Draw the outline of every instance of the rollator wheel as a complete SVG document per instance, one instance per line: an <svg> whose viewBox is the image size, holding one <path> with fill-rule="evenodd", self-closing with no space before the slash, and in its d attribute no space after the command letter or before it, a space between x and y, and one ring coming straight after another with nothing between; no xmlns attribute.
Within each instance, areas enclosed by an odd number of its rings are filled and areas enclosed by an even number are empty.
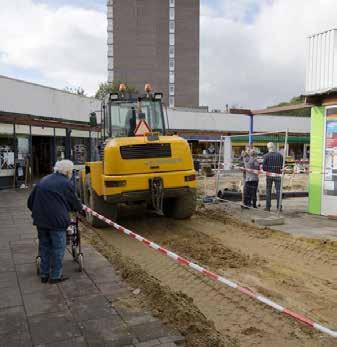
<svg viewBox="0 0 337 347"><path fill-rule="evenodd" d="M41 258L42 257L38 256L36 258L36 273L38 277L40 274L40 270Z"/></svg>
<svg viewBox="0 0 337 347"><path fill-rule="evenodd" d="M82 272L84 269L84 261L83 254L79 254L77 260L78 258L79 272Z"/></svg>
<svg viewBox="0 0 337 347"><path fill-rule="evenodd" d="M77 247L73 245L72 248L72 256L74 261L77 261L78 254L77 249Z"/></svg>

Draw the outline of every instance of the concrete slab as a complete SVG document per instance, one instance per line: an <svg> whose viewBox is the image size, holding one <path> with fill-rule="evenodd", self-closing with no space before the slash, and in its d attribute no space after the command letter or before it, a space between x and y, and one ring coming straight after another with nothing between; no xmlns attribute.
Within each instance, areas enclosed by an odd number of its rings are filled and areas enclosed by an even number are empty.
<svg viewBox="0 0 337 347"><path fill-rule="evenodd" d="M24 309L21 305L16 307L8 308L0 311L0 345L8 347L16 346L21 347L32 346L32 343L28 328L27 321L25 315Z"/></svg>
<svg viewBox="0 0 337 347"><path fill-rule="evenodd" d="M78 327L74 321L70 313L50 313L30 317L28 318L32 339L34 344L39 345L45 343L54 343L59 341L63 341L77 337L81 337L81 333Z"/></svg>
<svg viewBox="0 0 337 347"><path fill-rule="evenodd" d="M39 347L87 347L87 344L84 338L85 337L77 337L79 338L70 339L63 341L59 341L52 343L44 344L40 344Z"/></svg>
<svg viewBox="0 0 337 347"><path fill-rule="evenodd" d="M112 282L96 283L96 285L101 292L105 295L107 296L116 294L116 292L121 293L125 291L129 292L128 291L128 288L123 282L119 281L110 281Z"/></svg>
<svg viewBox="0 0 337 347"><path fill-rule="evenodd" d="M84 296L72 299L68 301L69 308L75 320L80 321L92 320L102 318L110 318L116 320L116 325L122 325L123 323L121 319L117 314L117 313L103 295L92 295L88 296Z"/></svg>
<svg viewBox="0 0 337 347"><path fill-rule="evenodd" d="M20 287L23 294L31 293L39 291L43 291L48 289L48 285L44 285L41 283L39 278L36 273L36 268L35 264L23 264L19 265L16 265L16 269Z"/></svg>
<svg viewBox="0 0 337 347"><path fill-rule="evenodd" d="M60 292L57 286L53 285L45 284L43 285L47 287L46 290L36 292L23 295L24 306L26 310L27 316L30 316L47 313L62 312L68 312L68 309L63 297Z"/></svg>
<svg viewBox="0 0 337 347"><path fill-rule="evenodd" d="M0 303L0 309L6 308L9 307L19 306L23 304L20 291L18 287L10 287L6 288L1 288Z"/></svg>
<svg viewBox="0 0 337 347"><path fill-rule="evenodd" d="M126 327L120 327L119 323L114 319L103 318L105 319L93 320L87 321L82 323L83 329L82 331L90 347L113 346L120 346L131 345L138 342L135 338Z"/></svg>
<svg viewBox="0 0 337 347"><path fill-rule="evenodd" d="M99 292L97 288L92 281L88 278L72 278L58 285L62 292L65 298L74 298L82 296L86 296L90 295L99 294Z"/></svg>
<svg viewBox="0 0 337 347"><path fill-rule="evenodd" d="M162 325L160 321L156 320L151 322L143 323L131 326L129 329L130 329L131 333L138 338L140 342L149 341L147 340L157 339L169 335L168 330Z"/></svg>
<svg viewBox="0 0 337 347"><path fill-rule="evenodd" d="M115 281L119 281L120 280L113 268L110 265L102 267L93 268L87 267L87 261L85 257L86 267L86 272L92 281L93 281L98 284L103 283Z"/></svg>
<svg viewBox="0 0 337 347"><path fill-rule="evenodd" d="M14 288L18 288L18 283L17 279L16 272L12 271L13 272L1 272L0 275L0 289L3 288L9 288L7 287Z"/></svg>
<svg viewBox="0 0 337 347"><path fill-rule="evenodd" d="M15 307L7 308L0 310L0 336L8 335L12 333L18 333L22 331L28 331L27 321L26 319L25 312L23 306L17 306Z"/></svg>
<svg viewBox="0 0 337 347"><path fill-rule="evenodd" d="M115 308L118 313L128 325L136 325L143 324L149 322L153 322L158 321L158 320L149 314L145 313L141 311L133 311L129 309L127 309L121 306L121 304L115 303Z"/></svg>
<svg viewBox="0 0 337 347"><path fill-rule="evenodd" d="M24 264L35 263L37 254L37 247L35 246L25 246L21 245L14 248L12 248L14 263L17 265Z"/></svg>

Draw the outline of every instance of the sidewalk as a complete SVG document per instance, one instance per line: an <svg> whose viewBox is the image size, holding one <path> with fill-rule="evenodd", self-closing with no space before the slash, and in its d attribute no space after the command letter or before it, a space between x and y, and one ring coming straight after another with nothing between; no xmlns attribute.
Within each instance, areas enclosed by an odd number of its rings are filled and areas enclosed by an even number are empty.
<svg viewBox="0 0 337 347"><path fill-rule="evenodd" d="M183 343L183 338L175 331L170 331L148 313L133 310L122 305L119 299L127 300L131 293L127 285L120 280L109 262L89 245L84 246L85 273L77 273L77 264L73 262L68 251L64 263L64 273L71 278L64 283L56 285L42 284L36 275L35 260L37 245L35 239L36 231L32 224L29 212L26 208L27 191L0 191L0 346L12 347L19 346L25 347L32 346L68 347L97 346L172 347L179 343Z"/></svg>

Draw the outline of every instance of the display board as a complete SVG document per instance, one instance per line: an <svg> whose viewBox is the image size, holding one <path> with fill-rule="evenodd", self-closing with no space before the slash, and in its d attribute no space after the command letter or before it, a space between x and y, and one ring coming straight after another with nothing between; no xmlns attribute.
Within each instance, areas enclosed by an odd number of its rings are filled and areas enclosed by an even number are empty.
<svg viewBox="0 0 337 347"><path fill-rule="evenodd" d="M326 215L337 215L337 106L326 107L325 118L325 125L324 148L323 152L324 160L324 168L322 178L322 203L321 214Z"/></svg>

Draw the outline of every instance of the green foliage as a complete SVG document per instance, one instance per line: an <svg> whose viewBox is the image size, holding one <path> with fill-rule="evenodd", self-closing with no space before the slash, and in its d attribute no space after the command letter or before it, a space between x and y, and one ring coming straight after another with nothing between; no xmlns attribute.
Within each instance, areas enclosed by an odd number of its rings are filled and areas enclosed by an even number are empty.
<svg viewBox="0 0 337 347"><path fill-rule="evenodd" d="M279 107L293 105L304 103L305 99L305 97L303 96L295 96L297 97L293 97L290 101L286 102L282 102L278 104L266 107L268 108Z"/></svg>
<svg viewBox="0 0 337 347"><path fill-rule="evenodd" d="M94 97L102 100L105 96L110 93L115 93L119 92L119 85L124 82L116 81L112 82L114 83L100 83L99 87ZM138 92L136 88L127 84L125 84L127 89L126 88L126 93L131 94L137 94Z"/></svg>
<svg viewBox="0 0 337 347"><path fill-rule="evenodd" d="M75 88L70 87L66 87L65 86L64 91L78 95L85 96L86 96L86 94L83 88L79 87Z"/></svg>
<svg viewBox="0 0 337 347"><path fill-rule="evenodd" d="M284 115L300 117L310 117L310 112L311 114L310 108L302 108L304 109L300 109L287 111L280 112L280 114ZM305 101L305 97L303 96L297 96L292 98L287 102L282 102L278 104L270 106L266 108L271 108L278 107L295 105L304 103Z"/></svg>

